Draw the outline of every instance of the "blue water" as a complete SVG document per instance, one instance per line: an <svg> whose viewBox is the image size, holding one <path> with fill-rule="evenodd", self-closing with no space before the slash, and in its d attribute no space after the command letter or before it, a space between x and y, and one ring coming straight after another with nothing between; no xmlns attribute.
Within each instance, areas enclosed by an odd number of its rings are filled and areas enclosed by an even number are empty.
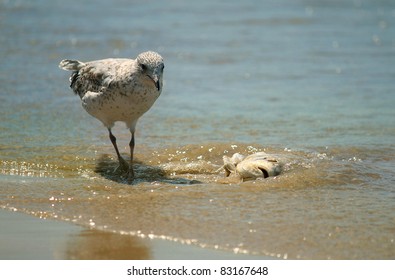
<svg viewBox="0 0 395 280"><path fill-rule="evenodd" d="M359 0L347 1L196 1L0 1L0 106L1 110L0 135L0 206L5 209L16 210L44 218L59 219L106 231L173 240L203 247L284 258L394 258L395 186L395 93L395 2ZM164 57L166 67L163 93L153 107L138 123L136 137L137 179L134 185L129 185L110 174L117 163L105 128L83 110L78 99L68 87L68 73L58 69L59 60L68 58L86 61L109 57L135 57L144 50L155 50ZM222 156L236 152L251 153L261 150L285 158L285 172L276 178L242 183L215 172L222 163ZM123 153L127 158L129 134L120 123L114 130Z"/></svg>

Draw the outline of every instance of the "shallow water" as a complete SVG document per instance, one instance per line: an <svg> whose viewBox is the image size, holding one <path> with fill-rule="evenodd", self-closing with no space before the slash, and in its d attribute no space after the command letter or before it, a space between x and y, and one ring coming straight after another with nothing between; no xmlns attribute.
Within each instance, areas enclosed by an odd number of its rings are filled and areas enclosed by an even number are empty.
<svg viewBox="0 0 395 280"><path fill-rule="evenodd" d="M88 1L74 5L60 1L0 1L0 54L3 59L0 69L1 132L0 137L0 207L28 213L39 217L63 220L100 230L148 238L158 238L204 247L249 254L296 259L393 259L395 255L395 132L394 121L395 3L388 1L247 1L238 4L222 3L169 1L165 4ZM136 181L132 186L112 171L116 166L113 149L104 127L81 109L79 98L73 95L67 84L68 74L58 69L57 64L63 58L90 60L107 57L132 57L146 49L158 50L166 60L164 91L154 106L138 123L136 138ZM222 164L222 156L237 153L249 154L263 150L284 160L284 171L280 176L242 183L235 177L225 178L223 172L215 172ZM120 124L114 130L123 154L127 158L129 134Z"/></svg>

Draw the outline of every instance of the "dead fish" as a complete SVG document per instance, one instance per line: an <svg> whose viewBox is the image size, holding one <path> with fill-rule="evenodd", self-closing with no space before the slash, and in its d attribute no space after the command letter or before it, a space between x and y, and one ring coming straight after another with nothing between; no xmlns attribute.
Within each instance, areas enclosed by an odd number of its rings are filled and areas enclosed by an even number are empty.
<svg viewBox="0 0 395 280"><path fill-rule="evenodd" d="M248 180L253 180L257 178L265 178L279 175L282 170L282 163L277 159L269 155L264 152L257 152L259 153L252 154L246 157L242 154L236 153L231 157L223 156L224 165L220 169L224 168L226 177L230 176L231 173L238 175L243 181Z"/></svg>

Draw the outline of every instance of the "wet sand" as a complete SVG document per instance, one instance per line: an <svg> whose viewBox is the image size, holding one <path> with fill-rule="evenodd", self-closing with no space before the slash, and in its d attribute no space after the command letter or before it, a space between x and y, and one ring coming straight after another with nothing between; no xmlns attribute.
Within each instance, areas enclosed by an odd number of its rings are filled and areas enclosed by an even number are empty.
<svg viewBox="0 0 395 280"><path fill-rule="evenodd" d="M264 256L254 256L201 248L169 241L144 239L137 237L110 233L93 230L64 222L40 219L26 214L4 210L0 210L0 260L51 260L55 259L66 260L74 259L79 260L123 260L127 259L136 260L165 259L185 259L189 260L208 259L269 259Z"/></svg>

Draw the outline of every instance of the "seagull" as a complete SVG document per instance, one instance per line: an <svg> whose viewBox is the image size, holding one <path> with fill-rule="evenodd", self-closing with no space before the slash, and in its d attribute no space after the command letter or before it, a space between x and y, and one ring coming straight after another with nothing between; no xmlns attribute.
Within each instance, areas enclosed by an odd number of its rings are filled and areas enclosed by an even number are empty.
<svg viewBox="0 0 395 280"><path fill-rule="evenodd" d="M129 182L134 181L133 158L135 143L135 139L134 135L137 121L144 113L148 111L160 95L163 87L163 78L164 62L162 57L157 53L152 51L148 51L139 54L136 59L114 58L110 58L87 62L65 59L60 62L59 67L64 70L72 71L70 79L70 87L81 99L83 108L92 116L101 121L108 130L110 140L115 150L120 165L115 170L126 173ZM122 157L117 146L116 139L111 130L117 121L124 122L131 133L131 139L129 143L130 151L130 166Z"/></svg>

